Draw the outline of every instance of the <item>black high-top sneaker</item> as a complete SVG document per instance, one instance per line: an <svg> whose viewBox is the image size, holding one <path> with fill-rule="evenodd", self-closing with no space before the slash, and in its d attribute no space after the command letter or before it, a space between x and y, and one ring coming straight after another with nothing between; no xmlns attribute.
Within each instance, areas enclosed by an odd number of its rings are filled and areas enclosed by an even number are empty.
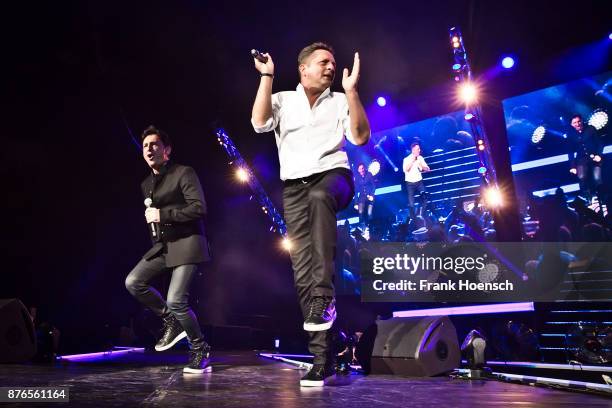
<svg viewBox="0 0 612 408"><path fill-rule="evenodd" d="M301 378L300 382L300 386L309 387L320 387L324 386L327 381L333 377L335 373L333 367L328 364L314 364L310 370Z"/></svg>
<svg viewBox="0 0 612 408"><path fill-rule="evenodd" d="M185 332L180 323L172 313L167 316L163 317L164 323L164 332L161 338L155 346L155 351L164 351L169 349L175 345L179 341L187 336L186 332Z"/></svg>
<svg viewBox="0 0 612 408"><path fill-rule="evenodd" d="M201 374L205 372L212 372L212 366L210 366L210 352L211 348L208 344L204 343L202 345L192 348L189 353L189 361L188 365L184 367L183 372L191 374Z"/></svg>
<svg viewBox="0 0 612 408"><path fill-rule="evenodd" d="M303 328L307 331L323 331L331 328L336 318L335 299L331 297L316 296L311 299L311 301L308 315L304 322Z"/></svg>

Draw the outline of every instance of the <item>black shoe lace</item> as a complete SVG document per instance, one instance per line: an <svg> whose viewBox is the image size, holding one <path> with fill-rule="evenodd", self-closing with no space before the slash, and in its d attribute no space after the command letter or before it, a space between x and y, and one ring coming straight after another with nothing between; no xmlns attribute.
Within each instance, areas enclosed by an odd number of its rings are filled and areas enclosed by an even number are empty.
<svg viewBox="0 0 612 408"><path fill-rule="evenodd" d="M190 365L200 365L203 358L204 354L201 350L191 350L189 351L190 357Z"/></svg>
<svg viewBox="0 0 612 408"><path fill-rule="evenodd" d="M311 303L310 310L310 315L313 316L322 316L327 306L327 302L325 298L323 297L314 297Z"/></svg>

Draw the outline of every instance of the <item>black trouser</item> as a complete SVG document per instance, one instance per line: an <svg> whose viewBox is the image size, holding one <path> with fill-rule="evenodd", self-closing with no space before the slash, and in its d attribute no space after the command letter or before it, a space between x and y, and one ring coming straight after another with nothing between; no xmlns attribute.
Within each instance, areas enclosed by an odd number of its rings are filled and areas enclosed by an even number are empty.
<svg viewBox="0 0 612 408"><path fill-rule="evenodd" d="M125 283L127 289L141 304L147 307L160 317L166 317L171 313L176 317L185 331L192 346L196 348L204 345L204 339L196 315L188 304L189 286L197 272L198 264L188 264L177 266L171 269L172 274L166 302L158 291L149 284L151 280L162 273L171 270L166 267L165 253L161 254L150 260L142 259L127 276Z"/></svg>
<svg viewBox="0 0 612 408"><path fill-rule="evenodd" d="M598 188L602 183L602 170L601 166L596 164L589 158L585 158L577 162L576 169L577 173L576 174L578 178L581 191L585 193L588 199L591 199L593 195L598 194Z"/></svg>
<svg viewBox="0 0 612 408"><path fill-rule="evenodd" d="M290 254L294 275L294 280L301 309L304 317L307 316L311 298L317 296L335 296L333 283L334 265L337 235L336 222L336 213L350 204L354 193L354 186L351 172L347 169L333 169L303 179L286 181L283 191L284 216L287 227L288 236L292 243ZM314 356L314 364L324 364L328 359L331 336L326 330L317 332L309 332L309 350Z"/></svg>
<svg viewBox="0 0 612 408"><path fill-rule="evenodd" d="M415 201L415 192L420 194L421 208L425 209L427 204L426 198L424 192L425 192L425 188L424 184L422 180L416 182L406 182L407 191L408 197L408 206L410 214L411 219L415 220L415 211L414 207Z"/></svg>
<svg viewBox="0 0 612 408"><path fill-rule="evenodd" d="M373 201L368 200L366 194L360 196L358 200L358 211L361 224L365 227L367 227L372 216L373 210Z"/></svg>

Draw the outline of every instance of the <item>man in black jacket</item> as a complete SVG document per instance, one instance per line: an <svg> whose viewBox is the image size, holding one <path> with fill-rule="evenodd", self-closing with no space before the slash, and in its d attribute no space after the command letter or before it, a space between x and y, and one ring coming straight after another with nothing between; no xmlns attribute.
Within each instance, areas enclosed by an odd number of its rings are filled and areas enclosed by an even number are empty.
<svg viewBox="0 0 612 408"><path fill-rule="evenodd" d="M158 351L163 351L173 347L181 338L188 337L191 347L189 364L183 370L187 373L201 373L208 370L210 347L204 340L197 318L188 303L188 292L190 284L197 272L198 264L210 260L203 222L203 218L206 212L206 204L199 180L193 168L170 162L169 158L172 147L170 138L163 132L151 126L142 133L143 157L153 172L141 183L146 206L145 217L150 229L153 246L143 257L127 277L125 283L128 290L139 302L150 309L164 320L164 334L154 348ZM161 296L149 283L155 277L166 271L171 271L172 275L166 302Z"/></svg>
<svg viewBox="0 0 612 408"><path fill-rule="evenodd" d="M358 168L358 173L355 177L355 186L356 198L360 222L364 229L369 226L369 223L372 216L375 193L375 180L371 173L369 173L363 163L359 163Z"/></svg>
<svg viewBox="0 0 612 408"><path fill-rule="evenodd" d="M569 156L571 165L570 172L578 177L581 191L586 195L589 200L598 193L599 188L602 184L602 146L596 130L593 126L585 125L582 116L578 114L574 114L571 119L570 123L573 129L569 136L570 148Z"/></svg>

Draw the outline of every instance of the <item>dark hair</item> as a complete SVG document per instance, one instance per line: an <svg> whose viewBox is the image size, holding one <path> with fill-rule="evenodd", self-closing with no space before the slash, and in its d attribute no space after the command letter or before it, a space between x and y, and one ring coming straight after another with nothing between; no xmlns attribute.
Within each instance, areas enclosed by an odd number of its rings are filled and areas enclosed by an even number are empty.
<svg viewBox="0 0 612 408"><path fill-rule="evenodd" d="M415 147L416 146L422 147L421 146L420 142L413 142L412 144L411 142L410 149L411 149Z"/></svg>
<svg viewBox="0 0 612 408"><path fill-rule="evenodd" d="M570 123L572 122L574 118L578 117L579 118L583 121L584 121L584 120L581 114L576 113L574 114L570 117Z"/></svg>
<svg viewBox="0 0 612 408"><path fill-rule="evenodd" d="M364 166L364 168L366 167L364 163L362 162L361 162L357 164L357 168L362 167L360 166Z"/></svg>
<svg viewBox="0 0 612 408"><path fill-rule="evenodd" d="M152 125L148 126L143 132L141 136L141 142L143 142L146 137L152 135L158 135L162 142L166 147L172 146L172 143L167 133L157 128Z"/></svg>
<svg viewBox="0 0 612 408"><path fill-rule="evenodd" d="M333 55L335 55L333 48L329 44L322 42L315 42L303 48L300 52L298 56L298 66L305 63L306 60L317 50L325 50L329 52Z"/></svg>

